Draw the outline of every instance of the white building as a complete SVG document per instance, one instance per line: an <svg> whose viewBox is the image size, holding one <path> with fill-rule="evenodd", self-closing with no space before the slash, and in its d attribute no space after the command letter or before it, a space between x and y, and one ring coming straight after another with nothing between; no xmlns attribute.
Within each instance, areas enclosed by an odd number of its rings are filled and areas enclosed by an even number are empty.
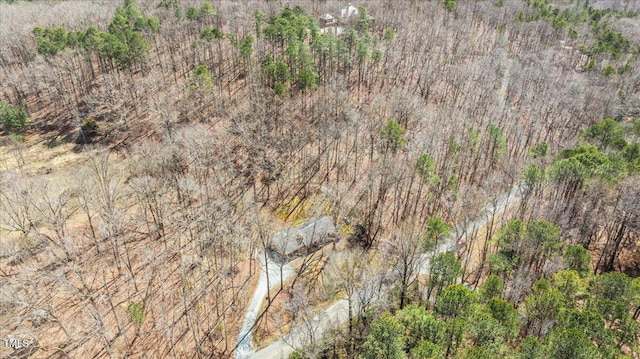
<svg viewBox="0 0 640 359"><path fill-rule="evenodd" d="M359 12L357 8L350 3L346 7L341 10L340 13L341 18L346 19L359 16Z"/></svg>
<svg viewBox="0 0 640 359"><path fill-rule="evenodd" d="M321 27L326 27L333 26L337 24L335 17L330 14L326 13L328 14L324 14L319 17Z"/></svg>

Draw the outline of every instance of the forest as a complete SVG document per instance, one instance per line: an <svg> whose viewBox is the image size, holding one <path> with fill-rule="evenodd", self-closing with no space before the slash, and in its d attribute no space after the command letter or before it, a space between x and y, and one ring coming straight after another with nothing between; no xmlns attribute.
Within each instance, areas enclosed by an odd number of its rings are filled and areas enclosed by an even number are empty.
<svg viewBox="0 0 640 359"><path fill-rule="evenodd" d="M478 358L640 359L640 2L631 0L325 0L0 0L0 357L13 358ZM309 227L321 218L330 234L320 242L303 245L292 254L274 244L280 233Z"/></svg>

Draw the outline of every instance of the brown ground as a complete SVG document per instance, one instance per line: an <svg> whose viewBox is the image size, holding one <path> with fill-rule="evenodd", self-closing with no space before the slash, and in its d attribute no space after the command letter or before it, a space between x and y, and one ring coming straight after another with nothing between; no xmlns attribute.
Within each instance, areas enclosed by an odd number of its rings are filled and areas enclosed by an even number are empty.
<svg viewBox="0 0 640 359"><path fill-rule="evenodd" d="M256 263L246 260L239 262L232 273L216 274L208 257L197 262L185 245L181 251L170 248L164 250L154 237L132 237L120 246L127 249L129 259L123 264L122 252L119 265L115 262L108 243L95 244L88 235L86 215L78 209L67 221L64 243L57 242L51 230L42 226L37 229L39 240L33 238L26 242L17 232L0 231L0 281L0 338L36 338L40 349L31 357L93 357L102 356L189 357L193 355L194 338L188 335L187 326L215 329L210 333L200 333L200 338L208 338L209 343L200 343L204 348L219 353L232 351L251 292L257 281ZM73 152L74 145L66 144L50 148L46 147L43 139L32 136L20 148L0 147L0 164L6 169L18 169L30 178L46 184L46 188L51 190L69 188L76 179L74 174L93 152ZM127 306L130 301L144 302L144 323L137 329L128 318ZM210 323L211 314L225 318L220 324ZM0 347L0 358L14 352L10 348ZM111 163L115 171L125 164L120 158ZM233 299L239 306L218 308L218 303L231 303ZM205 296L198 297L195 290L201 285L212 286L201 291ZM105 352L104 340L109 340L110 353ZM35 320L39 313L43 319L42 324ZM215 287L217 282L226 286Z"/></svg>

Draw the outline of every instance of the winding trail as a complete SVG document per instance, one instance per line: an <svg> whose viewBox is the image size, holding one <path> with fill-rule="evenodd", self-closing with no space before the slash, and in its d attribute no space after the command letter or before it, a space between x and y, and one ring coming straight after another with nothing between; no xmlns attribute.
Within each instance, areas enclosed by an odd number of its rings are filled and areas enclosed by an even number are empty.
<svg viewBox="0 0 640 359"><path fill-rule="evenodd" d="M509 57L508 51L503 49L499 52L504 73L502 79L501 86L497 94L498 105L507 118L507 123L513 124L513 128L519 143L520 149L525 150L526 148L526 142L516 118L516 114L514 114L507 100L509 85L511 81L512 74L511 70L515 61Z"/></svg>
<svg viewBox="0 0 640 359"><path fill-rule="evenodd" d="M430 259L442 253L449 252L454 252L458 249L458 244L468 236L476 232L494 218L500 216L510 207L522 200L525 192L525 186L521 183L516 183L507 193L495 198L478 211L476 215L457 225L452 229L450 235L442 239L437 245L435 250L431 252L422 254L420 274L428 274L430 267Z"/></svg>
<svg viewBox="0 0 640 359"><path fill-rule="evenodd" d="M244 359L253 357L255 351L251 342L252 332L259 314L260 307L268 293L268 289L279 285L295 273L290 264L279 264L270 259L269 256L261 255L261 261L260 276L258 284L252 297L245 315L238 339L238 343L236 349L236 359ZM270 287L267 283L270 282Z"/></svg>
<svg viewBox="0 0 640 359"><path fill-rule="evenodd" d="M294 350L294 346L298 346L308 338L309 328L313 328L313 337L318 338L326 331L336 327L348 320L348 299L343 298L316 316L308 323L295 327L286 335L259 351L251 351L251 356L244 356L240 358L265 359L286 359ZM525 186L521 183L517 183L506 193L497 197L479 210L478 214L453 228L450 235L442 239L433 252L421 254L422 265L419 272L426 275L429 271L431 258L441 253L448 252L455 252L459 242L485 225L493 218L501 215L510 207L522 199L525 191ZM359 295L354 295L356 301ZM367 290L372 288L364 288Z"/></svg>

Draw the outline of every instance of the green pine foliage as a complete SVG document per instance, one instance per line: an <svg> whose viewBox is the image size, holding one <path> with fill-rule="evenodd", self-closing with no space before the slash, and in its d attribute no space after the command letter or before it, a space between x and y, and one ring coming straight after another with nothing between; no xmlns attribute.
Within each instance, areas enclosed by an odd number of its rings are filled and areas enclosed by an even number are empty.
<svg viewBox="0 0 640 359"><path fill-rule="evenodd" d="M421 250L424 252L429 251L434 249L437 241L449 235L452 227L440 218L438 217L431 217L427 219L427 229L423 236L423 240L421 243Z"/></svg>
<svg viewBox="0 0 640 359"><path fill-rule="evenodd" d="M370 65L378 65L383 62L384 52L380 44L392 42L395 37L395 32L391 27L377 35L372 35L370 17L364 7L359 7L360 16L353 27L344 29L344 33L340 35L330 31L322 32L316 18L306 13L304 8L297 6L293 8L285 8L280 14L268 16L262 11L254 12L256 39L264 39L270 44L271 51L264 55L261 64L261 77L265 85L273 89L275 94L285 94L290 88L298 93L306 93L315 89L337 70L342 73L356 69L361 70Z"/></svg>
<svg viewBox="0 0 640 359"><path fill-rule="evenodd" d="M213 89L213 84L211 74L207 66L205 65L198 65L192 72L189 82L189 86L190 90L195 91L204 91Z"/></svg>
<svg viewBox="0 0 640 359"><path fill-rule="evenodd" d="M560 266L524 288L516 288L519 282L504 272L490 275L481 283L477 291L457 282L462 273L460 262L453 253L444 253L433 258L423 298L400 309L384 312L381 316L367 311L366 317L374 316L369 325L365 325L363 340L355 348L361 358L491 358L504 357L508 359L535 358L620 358L639 349L640 326L637 320L640 312L640 281L618 272L591 274L589 253L579 245L564 245L559 241L560 226L541 220L527 221L513 220L506 223L494 236L495 253L510 263L511 268L533 268L540 258L560 258ZM507 293L514 290L524 290L524 296L515 300Z"/></svg>
<svg viewBox="0 0 640 359"><path fill-rule="evenodd" d="M606 53L610 54L614 59L618 59L630 49L630 42L622 33L612 30L606 22L593 27L596 38L596 44L591 48L591 52L595 54Z"/></svg>
<svg viewBox="0 0 640 359"><path fill-rule="evenodd" d="M144 308L143 303L140 302L130 301L127 306L126 310L128 315L131 322L134 326L138 328L144 323L145 317Z"/></svg>
<svg viewBox="0 0 640 359"><path fill-rule="evenodd" d="M191 6L187 7L184 13L184 17L180 16L178 17L182 20L187 20L197 22L201 22L205 21L209 17L216 16L217 12L213 6L210 2L203 2L199 8Z"/></svg>
<svg viewBox="0 0 640 359"><path fill-rule="evenodd" d="M32 32L36 38L38 53L47 56L54 56L67 49L77 48L96 53L101 57L113 62L121 69L129 68L135 64L143 63L148 55L149 47L147 40L143 37L143 33L151 33L159 31L160 23L158 19L144 16L133 0L125 0L123 6L117 7L107 32L100 31L94 27L90 27L83 31L72 32L62 28L51 29L36 27Z"/></svg>
<svg viewBox="0 0 640 359"><path fill-rule="evenodd" d="M18 134L27 131L31 126L31 120L27 112L24 108L13 105L4 101L0 101L0 123L3 127L4 131L11 134Z"/></svg>
<svg viewBox="0 0 640 359"><path fill-rule="evenodd" d="M362 357L368 359L376 359L380 358L391 359L399 359L407 357L403 349L405 345L404 340L405 327L399 322L397 318L389 313L384 313L380 318L372 323L368 334L366 340L363 345L363 350Z"/></svg>
<svg viewBox="0 0 640 359"><path fill-rule="evenodd" d="M546 156L549 146L548 142L544 141L539 143L532 149L530 153L531 157L535 158L542 157Z"/></svg>
<svg viewBox="0 0 640 359"><path fill-rule="evenodd" d="M590 126L581 133L581 137L586 143L577 146L563 151L556 157L549 171L549 178L555 183L578 189L587 181L600 180L612 184L618 183L629 175L637 173L640 168L640 145L635 131L634 122L622 124L613 119L608 118Z"/></svg>
<svg viewBox="0 0 640 359"><path fill-rule="evenodd" d="M505 154L507 149L506 144L506 138L502 130L498 127L490 123L487 130L489 134L492 139L492 147L493 159L494 161L499 157Z"/></svg>
<svg viewBox="0 0 640 359"><path fill-rule="evenodd" d="M404 146L405 142L404 136L405 134L405 129L397 121L393 120L389 120L380 130L380 135L382 139L385 151L389 151L395 154L396 152Z"/></svg>
<svg viewBox="0 0 640 359"><path fill-rule="evenodd" d="M478 300L489 296L485 289L480 295L460 284L449 284L437 297L433 311L417 303L409 305L400 310L385 313L375 317L366 330L365 339L356 349L361 358L490 358L503 357L511 359L530 358L621 358L626 350L637 351L640 328L633 315L640 300L640 282L620 273L607 273L585 279L574 270L561 270L554 274L551 281L539 280L529 288L529 293L522 302L512 303L498 297L501 290L496 276L489 277L481 287L499 289L489 291L494 293L489 300Z"/></svg>
<svg viewBox="0 0 640 359"><path fill-rule="evenodd" d="M580 46L583 52L590 55L607 55L616 60L632 50L631 42L621 33L612 29L608 23L608 19L625 18L635 18L639 15L634 11L623 11L612 9L597 9L590 6L588 2L578 4L572 7L568 6L561 7L549 1L539 0L526 0L527 10L518 14L515 20L521 22L530 22L542 20L547 20L556 31L564 31L568 29L569 37L574 40L580 36L575 29L578 25L587 24L591 32L587 35L595 40L591 47ZM603 75L608 76L613 74L617 71L614 66L604 68Z"/></svg>
<svg viewBox="0 0 640 359"><path fill-rule="evenodd" d="M544 182L546 178L546 174L544 168L535 164L531 164L533 165L529 165L525 171L523 178L525 185L530 189L536 189L541 187Z"/></svg>
<svg viewBox="0 0 640 359"><path fill-rule="evenodd" d="M99 134L99 126L96 121L92 118L88 116L83 122L80 127L81 132L77 142L84 143L91 143L95 137Z"/></svg>
<svg viewBox="0 0 640 359"><path fill-rule="evenodd" d="M446 288L450 285L455 283L456 279L462 274L460 261L451 253L441 253L432 259L430 267L429 278L427 282L427 298L430 298L432 295L436 297Z"/></svg>
<svg viewBox="0 0 640 359"><path fill-rule="evenodd" d="M219 40L223 39L224 35L223 34L219 29L215 28L204 28L200 33L199 37L203 40L210 42L214 40Z"/></svg>
<svg viewBox="0 0 640 359"><path fill-rule="evenodd" d="M439 184L440 180L436 173L437 169L435 160L427 153L422 153L418 158L416 165L416 169L420 175L423 179L425 183L430 184Z"/></svg>
<svg viewBox="0 0 640 359"><path fill-rule="evenodd" d="M457 8L457 0L444 0L444 4L447 11L450 12L454 12Z"/></svg>
<svg viewBox="0 0 640 359"><path fill-rule="evenodd" d="M598 145L599 150L604 150L610 147L615 147L619 149L625 145L624 140L624 129L618 122L610 118L601 121L588 127L586 130L581 133L581 136L591 143L594 143Z"/></svg>
<svg viewBox="0 0 640 359"><path fill-rule="evenodd" d="M480 296L483 302L486 302L494 298L501 298L503 294L504 290L504 282L499 276L495 275L490 275L484 282L480 288Z"/></svg>
<svg viewBox="0 0 640 359"><path fill-rule="evenodd" d="M568 245L563 254L564 263L566 268L576 271L581 277L585 277L591 271L590 264L591 258L589 254L585 248L579 245Z"/></svg>
<svg viewBox="0 0 640 359"><path fill-rule="evenodd" d="M544 221L534 221L527 223L517 219L508 222L495 234L493 241L496 247L496 251L490 255L489 260L491 271L496 274L507 276L511 275L517 267L531 265L538 258L536 257L547 251L553 251L557 246L560 231L559 227L548 222Z"/></svg>

